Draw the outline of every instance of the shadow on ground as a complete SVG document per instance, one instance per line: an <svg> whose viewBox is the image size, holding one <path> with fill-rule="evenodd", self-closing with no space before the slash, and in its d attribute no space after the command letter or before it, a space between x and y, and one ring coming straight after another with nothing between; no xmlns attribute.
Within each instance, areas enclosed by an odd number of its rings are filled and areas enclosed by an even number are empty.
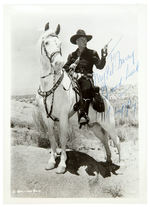
<svg viewBox="0 0 150 207"><path fill-rule="evenodd" d="M87 174L91 176L95 176L95 172L105 178L111 176L111 172L112 173L116 175L117 175L116 171L121 167L117 165L109 162L97 162L95 159L84 153L76 151L67 151L67 159L66 166L67 164L66 173L67 171L69 172L76 175L79 175L78 171L80 167L85 166L87 166L85 170ZM56 166L54 167L57 167L60 161L60 157L57 157L56 162Z"/></svg>

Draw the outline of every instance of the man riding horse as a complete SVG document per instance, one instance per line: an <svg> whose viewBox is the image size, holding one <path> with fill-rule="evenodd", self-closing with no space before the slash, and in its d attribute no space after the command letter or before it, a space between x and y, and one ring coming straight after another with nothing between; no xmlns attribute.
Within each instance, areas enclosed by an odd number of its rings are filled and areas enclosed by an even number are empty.
<svg viewBox="0 0 150 207"><path fill-rule="evenodd" d="M66 150L69 125L69 120L78 109L79 111L80 124L82 120L88 123L88 112L89 102L95 98L95 94L100 97L99 93L98 91L93 94L94 86L92 76L92 70L94 63L101 70L104 66L106 61L107 51L102 51L102 58L99 59L97 52L86 48L87 42L93 37L89 35L86 35L84 31L80 30L71 38L71 42L78 45L79 48L69 56L68 60L64 67L67 71L77 77L77 85L79 85L79 91L76 90L80 96L75 95L74 89L76 86L63 69L64 62L62 57L61 48L61 42L58 36L60 29L60 25L57 26L56 31L52 31L49 27L49 22L45 26L45 30L40 39L40 58L41 62L39 88L36 98L37 102L37 107L35 107L35 122L41 129L46 126L47 132L47 136L49 139L51 146L51 154L45 169L50 170L56 167L57 151L56 152L57 146L55 128L55 124L57 120L60 135L59 138L61 149L60 161L57 168L57 173L64 173L67 168L67 155ZM108 142L109 136L113 141L118 150L120 161L120 146L119 139L116 133L115 128L114 110L108 100L103 95L104 111L102 114L99 106L99 112L95 111L94 106L89 109L90 122L89 129L92 130L95 135L104 145L106 153L106 158L109 163L111 162L111 153ZM78 97L81 97L75 105ZM74 111L71 109L74 103ZM109 109L109 113L106 117L106 115ZM73 73L71 67L75 71Z"/></svg>
<svg viewBox="0 0 150 207"><path fill-rule="evenodd" d="M101 59L99 58L98 53L94 50L88 49L87 46L87 42L91 40L92 39L92 35L86 35L85 31L80 29L79 29L76 34L71 37L70 40L72 44L76 44L78 47L78 49L69 55L66 63L63 67L77 82L78 87L79 85L80 97L80 101L76 104L74 106L74 110L77 111L79 110L79 123L83 125L88 123L89 121L88 112L90 103L92 102L94 95L95 97L95 92L97 95L97 100L101 100L101 97L99 93L99 88L94 87L94 83L92 75L93 73L93 65L95 65L97 69L103 69L106 63L107 49L107 47L101 50Z"/></svg>

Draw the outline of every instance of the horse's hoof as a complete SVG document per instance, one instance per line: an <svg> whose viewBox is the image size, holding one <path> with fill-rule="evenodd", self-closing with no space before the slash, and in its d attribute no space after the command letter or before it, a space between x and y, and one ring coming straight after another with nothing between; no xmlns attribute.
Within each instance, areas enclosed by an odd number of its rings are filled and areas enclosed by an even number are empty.
<svg viewBox="0 0 150 207"><path fill-rule="evenodd" d="M56 173L59 174L64 174L66 170L66 167L64 166L58 166Z"/></svg>
<svg viewBox="0 0 150 207"><path fill-rule="evenodd" d="M55 163L48 163L48 164L45 169L46 170L51 170L55 168Z"/></svg>

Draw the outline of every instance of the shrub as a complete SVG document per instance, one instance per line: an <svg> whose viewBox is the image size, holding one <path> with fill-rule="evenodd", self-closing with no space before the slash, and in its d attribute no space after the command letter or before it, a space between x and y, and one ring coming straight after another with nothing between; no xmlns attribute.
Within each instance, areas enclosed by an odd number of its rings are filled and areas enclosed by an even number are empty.
<svg viewBox="0 0 150 207"><path fill-rule="evenodd" d="M104 189L104 192L110 194L111 197L115 198L119 197L123 197L122 189L120 185L113 185L115 186L111 186Z"/></svg>

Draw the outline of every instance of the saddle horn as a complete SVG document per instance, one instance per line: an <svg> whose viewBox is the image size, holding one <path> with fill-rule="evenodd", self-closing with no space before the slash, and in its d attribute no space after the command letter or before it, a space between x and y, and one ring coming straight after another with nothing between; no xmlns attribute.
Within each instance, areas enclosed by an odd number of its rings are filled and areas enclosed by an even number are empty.
<svg viewBox="0 0 150 207"><path fill-rule="evenodd" d="M55 34L58 35L60 31L60 25L59 23L56 29Z"/></svg>
<svg viewBox="0 0 150 207"><path fill-rule="evenodd" d="M49 28L49 23L50 22L46 23L45 27L45 31L47 31Z"/></svg>

